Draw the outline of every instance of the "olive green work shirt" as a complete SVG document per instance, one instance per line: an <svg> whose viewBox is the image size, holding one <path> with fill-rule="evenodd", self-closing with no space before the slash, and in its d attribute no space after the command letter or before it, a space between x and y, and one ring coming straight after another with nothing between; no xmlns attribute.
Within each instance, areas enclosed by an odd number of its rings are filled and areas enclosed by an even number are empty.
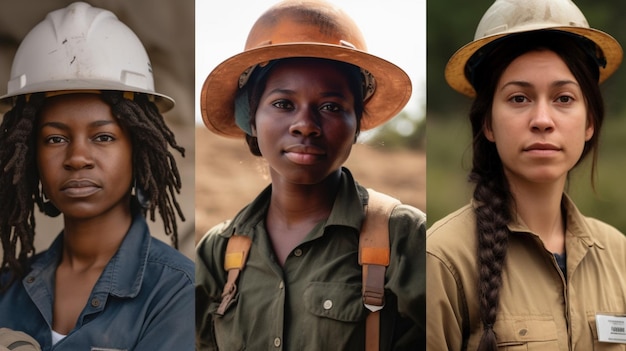
<svg viewBox="0 0 626 351"><path fill-rule="evenodd" d="M559 268L553 254L546 249L538 235L531 232L521 219L509 224L510 235L503 273L497 317L494 326L499 349L504 350L588 351L595 350L626 350L626 344L598 343L595 314L626 315L626 237L616 229L600 221L583 216L565 194L562 202L566 212L566 278ZM427 339L428 350L476 350L484 330L479 316L476 224L473 206L468 205L432 225L427 234L427 302L428 306Z"/></svg>
<svg viewBox="0 0 626 351"><path fill-rule="evenodd" d="M319 223L289 255L282 269L275 259L265 225L265 219L271 196L271 185L232 220L210 230L198 244L196 266L196 346L198 350L316 350L364 350L365 319L369 312L363 305L361 291L362 268L358 263L358 238L369 193L353 180L349 172L344 168L340 187L331 213L328 219ZM387 268L385 279L386 303L381 314L381 350L424 350L425 344L425 216L421 211L406 205L399 205L393 211L390 220L390 264ZM226 275L223 267L225 250L228 239L234 232L252 237L252 244L247 262L239 277L235 301L221 317L214 314L220 302Z"/></svg>

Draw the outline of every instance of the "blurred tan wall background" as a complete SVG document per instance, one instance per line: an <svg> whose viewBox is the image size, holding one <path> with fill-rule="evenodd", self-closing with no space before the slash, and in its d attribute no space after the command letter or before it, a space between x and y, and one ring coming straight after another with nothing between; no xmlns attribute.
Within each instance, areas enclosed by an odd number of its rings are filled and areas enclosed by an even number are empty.
<svg viewBox="0 0 626 351"><path fill-rule="evenodd" d="M194 133L194 45L195 39L194 0L87 0L93 6L108 9L135 32L143 43L150 57L154 71L155 85L157 92L173 97L176 102L176 107L164 115L167 122L176 135L177 142L186 149L185 158L177 157L177 162L181 175L183 184L182 191L178 199L186 217L186 222L179 221L179 246L181 251L189 257L194 258L194 162L195 156ZM43 20L48 12L66 6L75 1L67 0L0 0L0 95L6 94L6 83L9 79L11 64L19 43L36 24ZM36 246L37 253L46 249L62 228L61 217L53 219L41 215L37 217ZM168 243L170 239L164 235L162 223L157 217L157 222L149 222L152 235Z"/></svg>

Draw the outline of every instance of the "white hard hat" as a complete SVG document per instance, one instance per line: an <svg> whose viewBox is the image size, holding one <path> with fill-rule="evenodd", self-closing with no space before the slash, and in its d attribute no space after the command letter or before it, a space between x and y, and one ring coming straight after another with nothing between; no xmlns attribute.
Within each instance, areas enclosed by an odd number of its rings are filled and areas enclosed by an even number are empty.
<svg viewBox="0 0 626 351"><path fill-rule="evenodd" d="M481 48L497 39L513 34L518 33L542 30L562 31L579 35L588 39L595 43L606 63L605 67L600 67L599 84L607 78L619 67L623 57L623 52L619 43L607 33L591 28L582 12L571 0L496 0L483 16L477 28L473 41L459 49L450 59L445 70L445 78L451 87L462 94L472 97L476 94L465 73L466 65L469 59Z"/></svg>
<svg viewBox="0 0 626 351"><path fill-rule="evenodd" d="M22 41L15 55L7 88L7 94L0 97L2 103L11 105L14 97L25 94L43 92L111 90L142 93L152 96L160 111L165 112L174 106L173 98L155 92L151 62L141 42L132 30L119 20L112 12L81 2L76 2L65 8L50 12L45 19L33 28Z"/></svg>

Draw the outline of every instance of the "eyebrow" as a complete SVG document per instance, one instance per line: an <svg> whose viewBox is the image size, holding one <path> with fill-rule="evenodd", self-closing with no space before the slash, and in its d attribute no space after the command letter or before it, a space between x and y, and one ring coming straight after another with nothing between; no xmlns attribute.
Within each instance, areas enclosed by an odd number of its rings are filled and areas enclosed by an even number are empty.
<svg viewBox="0 0 626 351"><path fill-rule="evenodd" d="M41 130L45 127L50 127L63 130L68 130L69 128L65 123L57 122L46 122L41 125L39 129ZM90 127L100 127L112 124L115 124L115 121L109 120L98 120L93 122L92 122L87 126Z"/></svg>
<svg viewBox="0 0 626 351"><path fill-rule="evenodd" d="M501 91L502 90L508 86L512 85L527 88L533 87L533 84L530 83L525 81L520 81L514 80L516 81L512 81L508 82L502 86L499 90ZM550 84L551 87L561 87L566 85L571 84L578 86L580 85L575 81L571 80L559 80Z"/></svg>
<svg viewBox="0 0 626 351"><path fill-rule="evenodd" d="M344 99L348 98L342 93L338 91L330 90L331 91L322 92L320 95L323 97L336 97ZM277 88L271 90L266 94L269 95L278 93L279 94L292 95L296 93L294 90L288 89Z"/></svg>

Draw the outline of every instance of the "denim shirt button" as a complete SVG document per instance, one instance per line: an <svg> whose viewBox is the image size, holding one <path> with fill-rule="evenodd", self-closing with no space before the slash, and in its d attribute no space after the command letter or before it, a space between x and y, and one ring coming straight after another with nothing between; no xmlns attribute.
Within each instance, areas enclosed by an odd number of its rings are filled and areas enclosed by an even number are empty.
<svg viewBox="0 0 626 351"><path fill-rule="evenodd" d="M94 307L98 307L100 306L100 302L98 298L93 298L91 301L91 306Z"/></svg>
<svg viewBox="0 0 626 351"><path fill-rule="evenodd" d="M26 281L28 283L33 283L35 281L35 277L31 276L29 276Z"/></svg>

